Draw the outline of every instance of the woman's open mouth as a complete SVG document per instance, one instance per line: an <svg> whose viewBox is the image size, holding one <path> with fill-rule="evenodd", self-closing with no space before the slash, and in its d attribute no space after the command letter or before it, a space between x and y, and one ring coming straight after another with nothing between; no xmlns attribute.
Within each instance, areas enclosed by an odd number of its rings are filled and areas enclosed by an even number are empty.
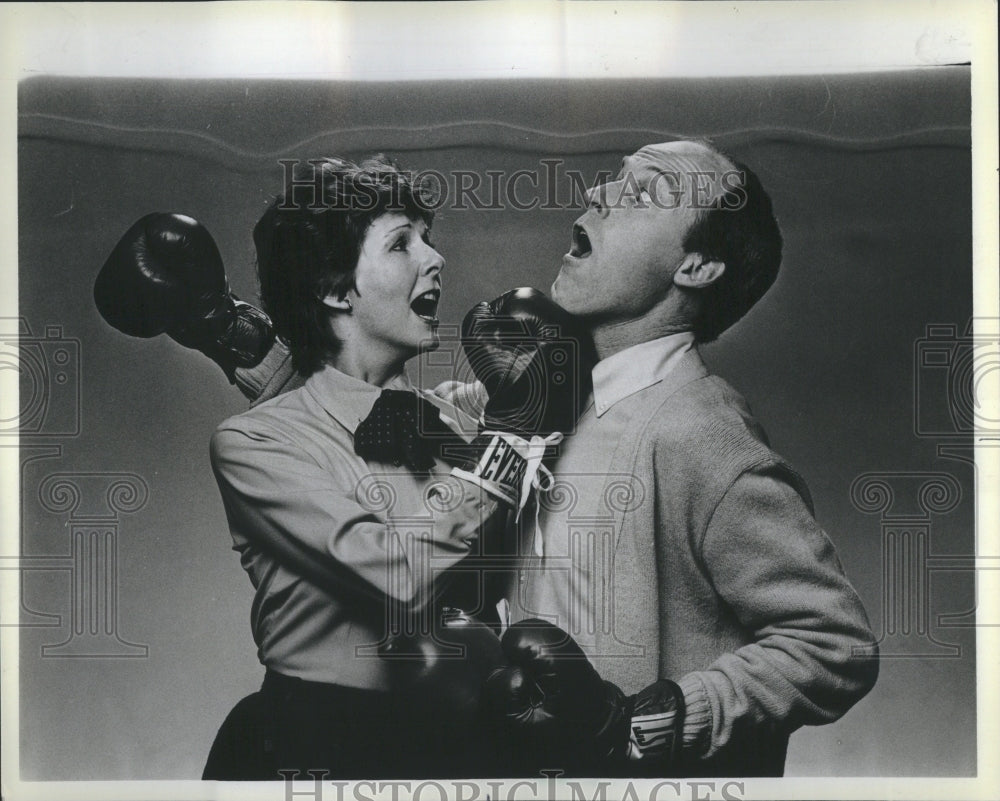
<svg viewBox="0 0 1000 801"><path fill-rule="evenodd" d="M438 323L437 312L441 293L440 289L433 289L425 292L415 298L410 304L411 308L416 315L422 319L430 323Z"/></svg>

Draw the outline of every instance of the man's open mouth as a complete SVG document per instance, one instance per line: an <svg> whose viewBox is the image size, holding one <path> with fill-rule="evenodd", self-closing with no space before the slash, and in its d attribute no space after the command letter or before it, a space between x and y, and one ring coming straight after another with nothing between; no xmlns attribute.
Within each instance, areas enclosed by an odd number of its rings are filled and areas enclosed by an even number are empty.
<svg viewBox="0 0 1000 801"><path fill-rule="evenodd" d="M572 238L570 251L570 255L576 258L586 258L592 253L592 245L586 232L579 224L574 224L572 231Z"/></svg>
<svg viewBox="0 0 1000 801"><path fill-rule="evenodd" d="M439 289L433 289L425 292L415 298L410 304L411 308L415 314L428 322L432 323L437 322L437 313L441 292Z"/></svg>

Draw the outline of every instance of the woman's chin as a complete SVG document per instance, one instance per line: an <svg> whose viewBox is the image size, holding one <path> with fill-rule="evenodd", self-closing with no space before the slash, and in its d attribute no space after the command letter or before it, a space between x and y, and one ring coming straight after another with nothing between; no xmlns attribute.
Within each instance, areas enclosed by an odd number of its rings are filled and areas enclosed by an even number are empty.
<svg viewBox="0 0 1000 801"><path fill-rule="evenodd" d="M422 339L418 345L417 353L423 353L437 350L440 346L440 334L439 336L437 325L434 325L429 331L426 337Z"/></svg>

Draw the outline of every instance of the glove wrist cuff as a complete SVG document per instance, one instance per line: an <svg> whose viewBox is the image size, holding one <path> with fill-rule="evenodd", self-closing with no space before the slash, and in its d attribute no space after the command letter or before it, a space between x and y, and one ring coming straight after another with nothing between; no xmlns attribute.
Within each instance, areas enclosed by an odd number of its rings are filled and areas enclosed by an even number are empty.
<svg viewBox="0 0 1000 801"><path fill-rule="evenodd" d="M218 299L216 306L209 312L200 317L193 317L184 324L169 332L173 339L186 347L201 351L219 365L233 384L236 380L235 373L236 368L252 368L262 361L274 343L275 336L270 318L261 310L228 294Z"/></svg>
<svg viewBox="0 0 1000 801"><path fill-rule="evenodd" d="M625 750L628 760L656 760L665 767L673 767L679 762L683 745L683 736L686 708L683 691L674 681L661 679L630 698L629 720L625 736Z"/></svg>
<svg viewBox="0 0 1000 801"><path fill-rule="evenodd" d="M261 310L252 305L235 299L233 317L225 333L219 340L219 344L231 352L237 368L252 368L261 362L274 344L275 336L272 323L269 316Z"/></svg>

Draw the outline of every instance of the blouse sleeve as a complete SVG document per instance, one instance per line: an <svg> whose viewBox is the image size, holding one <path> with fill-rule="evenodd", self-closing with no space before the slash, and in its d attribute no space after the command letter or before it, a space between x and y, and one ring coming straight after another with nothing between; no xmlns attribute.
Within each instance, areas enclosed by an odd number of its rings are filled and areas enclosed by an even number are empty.
<svg viewBox="0 0 1000 801"><path fill-rule="evenodd" d="M427 601L434 576L461 559L469 550L468 533L452 518L435 518L433 525L403 529L391 520L383 521L361 504L350 489L354 485L317 464L299 447L263 427L247 429L221 427L211 439L211 461L232 531L269 552L319 585L329 588L352 589L381 599L421 605Z"/></svg>

